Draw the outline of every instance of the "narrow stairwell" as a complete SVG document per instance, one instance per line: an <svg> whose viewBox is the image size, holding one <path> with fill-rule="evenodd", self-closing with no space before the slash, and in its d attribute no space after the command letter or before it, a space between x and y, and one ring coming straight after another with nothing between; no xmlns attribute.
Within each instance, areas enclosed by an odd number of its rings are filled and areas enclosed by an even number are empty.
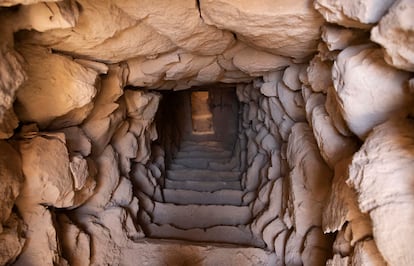
<svg viewBox="0 0 414 266"><path fill-rule="evenodd" d="M180 150L174 155L166 170L165 182L162 191L163 202L157 201L142 205L146 206L146 212L141 214L141 220L148 235L153 238L179 239L193 241L225 243L260 247L264 247L264 241L253 236L249 225L252 219L252 214L249 207L250 197L244 197L246 193L241 184L241 171L239 161L237 149L231 148L218 141L202 141L198 142L185 140L181 142Z"/></svg>

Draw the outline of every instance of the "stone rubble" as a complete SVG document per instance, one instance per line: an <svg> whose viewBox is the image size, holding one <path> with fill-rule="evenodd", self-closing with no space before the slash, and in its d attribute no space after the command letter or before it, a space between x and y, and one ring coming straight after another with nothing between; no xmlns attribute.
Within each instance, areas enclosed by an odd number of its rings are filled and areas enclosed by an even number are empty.
<svg viewBox="0 0 414 266"><path fill-rule="evenodd" d="M414 239L413 215L414 99L413 2L409 0L386 1L304 0L291 2L280 0L247 1L211 0L134 1L96 0L0 0L0 193L0 265L333 265L414 265L411 243ZM212 122L211 131L200 134L192 129L193 109L197 109L206 123ZM192 89L209 92L206 104L211 114L204 114L199 105L191 101Z"/></svg>

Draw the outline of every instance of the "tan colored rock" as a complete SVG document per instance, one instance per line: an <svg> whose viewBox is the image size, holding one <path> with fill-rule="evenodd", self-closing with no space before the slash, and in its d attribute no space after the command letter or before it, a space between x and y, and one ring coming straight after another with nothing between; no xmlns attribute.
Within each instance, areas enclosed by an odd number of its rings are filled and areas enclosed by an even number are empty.
<svg viewBox="0 0 414 266"><path fill-rule="evenodd" d="M311 266L316 265L324 265L331 254L331 244L330 237L324 234L322 230L318 227L313 227L307 234L304 243L304 248L301 255L303 263L303 265L307 265Z"/></svg>
<svg viewBox="0 0 414 266"><path fill-rule="evenodd" d="M78 22L75 27L68 29L51 30L43 33L38 33L32 32L26 36L30 42L46 45L57 50L101 61L116 62L139 56L145 56L168 52L176 48L173 42L167 37L160 34L149 25L128 15L124 10L117 6L117 1L108 0L102 1L94 1L80 0L79 3L82 7L82 11L79 16Z"/></svg>
<svg viewBox="0 0 414 266"><path fill-rule="evenodd" d="M332 63L329 61L323 61L319 55L316 55L310 62L307 69L308 79L309 84L314 92L322 92L326 93L329 87L333 86L332 79Z"/></svg>
<svg viewBox="0 0 414 266"><path fill-rule="evenodd" d="M316 0L314 6L324 17L329 22L338 24L346 27L350 27L366 29L372 27L372 24L377 23L387 11L389 7L393 4L394 0L372 0L355 2L353 1L320 0Z"/></svg>
<svg viewBox="0 0 414 266"><path fill-rule="evenodd" d="M216 60L216 56L199 56L191 54L185 53L179 53L180 62L176 63L169 68L166 72L165 79L168 80L179 80L192 77L197 75L199 71L213 63Z"/></svg>
<svg viewBox="0 0 414 266"><path fill-rule="evenodd" d="M74 182L70 174L69 165L69 156L65 144L62 140L63 134L49 134L44 137L40 135L36 136L31 139L22 140L19 144L19 150L22 157L22 167L25 180L18 201L19 208L28 208L40 204L57 207L59 208L72 206L74 198Z"/></svg>
<svg viewBox="0 0 414 266"><path fill-rule="evenodd" d="M101 154L109 142L117 128L124 119L126 112L126 108L124 102L115 103L123 93L123 89L126 79L125 68L116 66L109 69L109 74L102 79L101 88L94 102L94 108L91 113L81 127L86 136L88 137L92 144L92 154L97 155Z"/></svg>
<svg viewBox="0 0 414 266"><path fill-rule="evenodd" d="M312 131L306 123L297 123L292 127L292 131L289 137L287 151L287 158L291 171L289 175L290 185L290 197L292 202L293 212L291 216L294 222L295 229L298 235L305 236L307 231L313 226L322 226L322 213L323 207L328 196L331 183L331 172L321 157L315 140L314 139Z"/></svg>
<svg viewBox="0 0 414 266"><path fill-rule="evenodd" d="M18 126L19 122L13 108L4 111L3 115L2 113L2 118L0 118L0 139L7 139L14 135L14 131Z"/></svg>
<svg viewBox="0 0 414 266"><path fill-rule="evenodd" d="M366 45L357 46L349 47L341 52L332 69L332 73L340 111L350 130L361 139L364 139L371 129L375 126L394 116L403 116L408 113L407 109L413 104L413 94L406 90L404 83L408 81L412 74L397 70L391 67L384 61L382 51Z"/></svg>
<svg viewBox="0 0 414 266"><path fill-rule="evenodd" d="M8 265L12 264L21 252L23 248L25 242L24 233L25 227L21 219L17 215L13 213L12 215L3 226L2 231L0 234L0 265Z"/></svg>
<svg viewBox="0 0 414 266"><path fill-rule="evenodd" d="M329 87L327 93L327 95L325 103L325 108L330 117L332 122L335 127L342 135L347 136L354 136L354 134L349 130L348 126L341 113L340 107L339 104L340 101L334 87Z"/></svg>
<svg viewBox="0 0 414 266"><path fill-rule="evenodd" d="M323 22L320 16L311 6L311 1L304 0L287 3L281 0L273 1L266 0L255 3L245 0L236 1L224 0L200 0L202 17L207 24L231 31L237 34L238 39L248 44L253 46L275 54L297 58L304 58L316 50L317 41L319 38L319 28Z"/></svg>
<svg viewBox="0 0 414 266"><path fill-rule="evenodd" d="M349 171L349 178L346 182L355 188L358 194L358 203L361 210L368 213L372 220L374 239L379 250L388 264L395 265L411 265L414 261L414 255L411 249L411 244L414 238L414 229L410 222L414 216L412 183L414 179L413 166L414 157L411 148L414 144L414 125L412 121L407 119L389 121L375 128L366 140L359 152L354 155Z"/></svg>
<svg viewBox="0 0 414 266"><path fill-rule="evenodd" d="M56 237L56 231L53 222L51 213L48 209L41 205L27 205L19 203L17 205L25 223L28 227L26 233L26 241L23 249L14 265L21 265L21 266L30 264L35 265L53 265L59 262L57 235Z"/></svg>
<svg viewBox="0 0 414 266"><path fill-rule="evenodd" d="M59 215L58 217L59 227L60 225L59 236L60 242L62 249L62 255L68 260L69 264L74 266L89 265L90 263L90 236L83 231L79 228L65 215Z"/></svg>
<svg viewBox="0 0 414 266"><path fill-rule="evenodd" d="M0 141L0 181L1 179L0 187L0 234L2 230L2 226L9 218L12 212L13 207L16 199L19 195L22 184L24 180L23 175L21 168L22 167L20 155L18 153L10 144L5 141Z"/></svg>
<svg viewBox="0 0 414 266"><path fill-rule="evenodd" d="M285 111L290 118L296 122L302 122L306 121L305 104L302 95L300 91L293 91L288 88L283 82L279 82L277 85L278 96L281 103Z"/></svg>
<svg viewBox="0 0 414 266"><path fill-rule="evenodd" d="M20 4L24 5L28 5L33 4L40 2L56 2L60 0L1 0L0 5L0 6L4 6L7 7Z"/></svg>
<svg viewBox="0 0 414 266"><path fill-rule="evenodd" d="M65 134L66 144L67 147L70 154L80 154L85 157L89 155L91 152L91 142L80 127L69 127L59 130Z"/></svg>
<svg viewBox="0 0 414 266"><path fill-rule="evenodd" d="M332 259L328 260L326 264L328 266L349 266L351 261L349 257L348 256L344 257L339 256L341 255L335 254Z"/></svg>
<svg viewBox="0 0 414 266"><path fill-rule="evenodd" d="M217 81L220 80L224 73L224 71L217 62L218 61L214 61L213 63L201 69L198 73L195 79L197 81L204 83L212 83Z"/></svg>
<svg viewBox="0 0 414 266"><path fill-rule="evenodd" d="M143 20L158 33L165 36L177 46L191 53L202 55L216 55L221 53L235 41L233 35L229 32L220 30L215 27L205 24L201 17L196 3L192 0L183 0L161 1L144 0L139 2L128 0L130 1L112 1L128 15L134 18L138 21Z"/></svg>
<svg viewBox="0 0 414 266"><path fill-rule="evenodd" d="M366 213L362 213L358 205L357 196L356 191L346 184L346 180L349 176L348 168L351 162L350 157L338 162L335 168L335 172L329 197L324 208L322 219L323 229L325 233L330 233L338 231L342 231L337 234L346 234L346 239L349 244L353 246L357 242L362 239L372 236L372 227L370 218Z"/></svg>
<svg viewBox="0 0 414 266"><path fill-rule="evenodd" d="M4 118L10 121L10 111L13 106L16 92L19 87L27 78L26 74L23 68L24 60L22 56L12 48L12 29L7 28L7 23L4 28L0 29L0 32L2 36L2 40L0 42L0 71L1 75L0 82L0 121L3 121L3 117L8 113L8 118ZM10 134L12 126L14 130L13 122L9 124L8 122L0 122L2 128L0 130L8 134ZM2 123L6 123L3 126Z"/></svg>
<svg viewBox="0 0 414 266"><path fill-rule="evenodd" d="M381 255L381 254L378 250L374 240L367 240L369 241L364 241L358 242L355 246L351 261L352 265L368 265L377 266L384 265L382 266L389 265L384 260Z"/></svg>
<svg viewBox="0 0 414 266"><path fill-rule="evenodd" d="M17 93L17 104L15 110L19 119L25 122L36 122L42 128L47 127L54 119L67 114L74 109L82 107L90 103L96 94L95 84L97 77L97 73L74 62L67 57L50 53L47 49L31 46L26 46L18 48L26 60L25 68L28 76L27 81L20 87ZM81 118L85 119L88 113L83 113ZM48 78L44 77L47 72Z"/></svg>
<svg viewBox="0 0 414 266"><path fill-rule="evenodd" d="M301 82L299 78L300 73L305 67L305 65L297 64L292 64L288 68L287 67L283 73L283 81L286 86L290 89L294 91L302 90L301 89Z"/></svg>
<svg viewBox="0 0 414 266"><path fill-rule="evenodd" d="M275 55L248 47L247 47L237 52L233 58L233 64L242 71L246 73L251 76L262 76L266 72L277 71L282 69L286 67L291 64L291 60L283 56Z"/></svg>
<svg viewBox="0 0 414 266"><path fill-rule="evenodd" d="M22 5L19 9L17 15L19 18L21 25L18 27L26 29L33 29L39 32L43 32L54 29L63 29L70 28L74 27L78 19L79 11L76 1L68 0L70 1L63 1L47 3L41 2L35 4L27 5Z"/></svg>
<svg viewBox="0 0 414 266"><path fill-rule="evenodd" d="M390 64L400 69L414 72L414 42L411 37L414 27L414 23L412 18L414 11L414 3L409 0L400 0L395 2L386 15L382 18L377 26L372 29L371 34L371 39L384 47L385 51L385 61Z"/></svg>
<svg viewBox="0 0 414 266"><path fill-rule="evenodd" d="M87 200L85 204L78 208L79 213L86 216L91 215L96 215L106 207L109 203L113 193L118 185L120 177L118 167L118 163L116 159L116 155L112 147L109 144L104 150L102 154L96 159L98 174L96 178L97 185L92 196Z"/></svg>
<svg viewBox="0 0 414 266"><path fill-rule="evenodd" d="M332 169L334 169L335 165L342 159L350 156L357 151L358 147L357 139L346 137L340 134L334 127L332 122L323 105L319 105L314 108L312 112L312 126L313 132L321 154L325 161L330 167Z"/></svg>
<svg viewBox="0 0 414 266"><path fill-rule="evenodd" d="M364 40L368 42L368 32L363 30L352 29L338 26L329 24L323 26L322 31L322 36L321 34L322 39L326 44L329 51L342 50L349 46L357 44Z"/></svg>

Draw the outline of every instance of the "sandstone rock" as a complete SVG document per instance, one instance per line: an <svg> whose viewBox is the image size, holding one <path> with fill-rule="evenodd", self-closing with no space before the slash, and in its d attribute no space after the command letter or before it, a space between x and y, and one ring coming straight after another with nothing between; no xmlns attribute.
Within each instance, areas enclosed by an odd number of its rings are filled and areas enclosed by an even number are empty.
<svg viewBox="0 0 414 266"><path fill-rule="evenodd" d="M76 63L64 56L49 53L46 49L28 46L18 48L27 62L25 66L28 77L27 81L20 87L17 93L17 104L15 110L20 120L27 122L37 122L41 128L46 127L56 118L64 115L77 108L83 107L92 101L95 95L96 91L94 86L97 78L97 74L94 70L87 69ZM45 78L45 72L48 72L48 78ZM83 114L83 119L86 118L87 114ZM63 86L58 89L57 86Z"/></svg>
<svg viewBox="0 0 414 266"><path fill-rule="evenodd" d="M287 67L283 73L283 81L286 86L290 89L294 91L302 90L301 89L301 82L299 79L300 72L304 69L304 65L296 64L292 64L288 68Z"/></svg>
<svg viewBox="0 0 414 266"><path fill-rule="evenodd" d="M133 187L131 181L125 177L121 177L119 183L117 187L113 193L110 201L112 206L119 206L126 207L132 202L133 196L133 190L132 192Z"/></svg>
<svg viewBox="0 0 414 266"><path fill-rule="evenodd" d="M276 255L279 260L280 265L283 265L285 261L285 251L286 245L289 235L289 230L285 230L278 234L275 240L274 244L275 250L274 250Z"/></svg>
<svg viewBox="0 0 414 266"><path fill-rule="evenodd" d="M3 115L0 121L0 139L7 139L14 135L14 131L18 126L19 122L13 108L4 111Z"/></svg>
<svg viewBox="0 0 414 266"><path fill-rule="evenodd" d="M192 77L198 75L199 71L213 63L217 58L214 56L199 56L183 52L178 54L180 61L172 65L166 72L165 79L168 80L179 80Z"/></svg>
<svg viewBox="0 0 414 266"><path fill-rule="evenodd" d="M301 248L303 244L304 240L302 235L298 235L295 231L291 231L291 232L285 244L285 259L284 264L287 265L303 265L303 262L301 256Z"/></svg>
<svg viewBox="0 0 414 266"><path fill-rule="evenodd" d="M62 249L62 254L68 261L70 265L78 266L90 264L90 236L83 231L79 228L65 215L59 215L58 218L60 228L59 232L59 236L60 242Z"/></svg>
<svg viewBox="0 0 414 266"><path fill-rule="evenodd" d="M135 158L138 149L138 145L136 137L130 131L128 133L129 123L124 121L122 125L118 129L113 136L111 142L115 150L122 158L120 158L121 162L120 169L123 174L126 175L130 172L130 159Z"/></svg>
<svg viewBox="0 0 414 266"><path fill-rule="evenodd" d="M331 70L333 65L329 62L322 62L320 55L316 55L310 62L307 69L308 77L308 81L313 91L318 92L322 92L326 93L329 87L333 86L332 79L332 74Z"/></svg>
<svg viewBox="0 0 414 266"><path fill-rule="evenodd" d="M309 125L313 128L312 120L312 116L313 110L317 107L325 104L326 100L326 96L322 93L311 93L307 100L306 101L305 106L306 114L306 118L308 122Z"/></svg>
<svg viewBox="0 0 414 266"><path fill-rule="evenodd" d="M72 206L74 198L74 182L70 174L69 165L69 156L65 144L60 138L59 134L49 134L46 136L36 136L31 139L22 140L19 144L19 150L22 157L22 167L25 180L18 201L19 208L28 208L30 211L30 207L38 204L42 204L59 208ZM39 209L38 211L42 213L41 215L50 215Z"/></svg>
<svg viewBox="0 0 414 266"><path fill-rule="evenodd" d="M328 266L346 266L350 265L350 261L351 261L349 257L341 257L340 255L336 254L335 254L332 259L328 260L326 264Z"/></svg>
<svg viewBox="0 0 414 266"><path fill-rule="evenodd" d="M50 211L43 206L35 204L31 205L21 204L20 201L17 205L25 223L28 227L26 233L26 241L23 249L14 265L49 265L53 265L58 262L59 258L58 253L58 247L57 238Z"/></svg>
<svg viewBox="0 0 414 266"><path fill-rule="evenodd" d="M350 226L349 226L345 223L341 230L337 232L335 240L332 246L332 252L335 254L339 254L342 256L348 256L350 255L353 248L350 242L352 237L351 234Z"/></svg>
<svg viewBox="0 0 414 266"><path fill-rule="evenodd" d="M125 83L125 69L122 67L115 67L110 68L108 75L103 78L100 91L96 97L94 104L94 108L91 113L83 124L82 129L86 135L90 140L92 144L92 154L99 155L103 151L117 128L124 118L126 112L124 102L115 103L123 93L122 89Z"/></svg>
<svg viewBox="0 0 414 266"><path fill-rule="evenodd" d="M39 32L43 32L54 29L63 29L70 28L74 27L77 21L79 14L79 10L77 5L75 1L60 1L55 3L46 3L42 2L29 5L24 5L19 8L17 16L18 16L21 24L19 27L26 29L33 29Z"/></svg>
<svg viewBox="0 0 414 266"><path fill-rule="evenodd" d="M82 206L77 209L80 215L95 215L104 209L109 203L113 193L118 185L120 177L115 153L111 146L107 146L102 153L96 160L98 171L97 180L97 185L94 191L94 195L89 198Z"/></svg>
<svg viewBox="0 0 414 266"><path fill-rule="evenodd" d="M92 69L98 73L99 74L108 74L109 68L105 63L103 63L91 60L83 59L74 59L75 62L85 67L85 68Z"/></svg>
<svg viewBox="0 0 414 266"><path fill-rule="evenodd" d="M292 128L292 132L289 137L287 153L288 161L291 171L289 176L290 182L290 196L293 201L293 219L297 235L305 236L306 232L313 226L321 226L322 222L321 216L323 207L328 195L331 182L331 172L320 156L319 151L314 139L313 134L309 126L304 123L296 123Z"/></svg>
<svg viewBox="0 0 414 266"><path fill-rule="evenodd" d="M0 2L0 6L4 6L7 7L20 4L24 5L28 5L33 4L40 2L57 2L58 0L23 0L3 0Z"/></svg>
<svg viewBox="0 0 414 266"><path fill-rule="evenodd" d="M278 96L277 93L277 83L275 82L266 82L261 86L260 91L263 95L264 95L268 97L274 97Z"/></svg>
<svg viewBox="0 0 414 266"><path fill-rule="evenodd" d="M414 43L410 36L414 28L414 23L412 17L414 10L414 5L412 1L408 0L395 1L395 2L386 15L381 19L379 24L371 30L371 39L381 45L385 48L385 61L390 64L398 68L409 71L414 71Z"/></svg>
<svg viewBox="0 0 414 266"><path fill-rule="evenodd" d="M281 103L284 108L285 111L289 116L291 118L296 122L306 121L305 110L305 104L302 95L300 91L295 92L289 89L284 83L280 82L277 84L278 95Z"/></svg>
<svg viewBox="0 0 414 266"><path fill-rule="evenodd" d="M199 9L194 1L190 0L176 0L167 2L163 1L155 2L150 0L146 0L138 3L131 1L116 2L116 5L122 9L125 13L139 21L145 19L145 23L152 27L155 31L171 40L175 45L189 52L202 55L216 55L221 53L234 42L234 36L229 32L220 30L215 27L205 24L201 17Z"/></svg>
<svg viewBox="0 0 414 266"><path fill-rule="evenodd" d="M240 1L236 2L228 0L213 1L213 0L200 1L201 7L201 13L202 17L207 24L216 26L221 29L229 30L236 33L238 38L248 44L276 54L298 58L304 58L313 52L316 48L317 41L319 38L319 28L322 23L320 15L311 7L310 2L305 0L287 4L282 1L263 1L257 4L252 5L249 1Z"/></svg>
<svg viewBox="0 0 414 266"><path fill-rule="evenodd" d="M0 78L0 120L0 124L5 123L3 120L6 113L9 113L9 119L6 118L9 122L11 109L14 101L16 92L20 85L25 81L27 77L22 65L23 65L24 60L21 55L14 50L11 46L12 40L12 33L10 29L0 29L2 37L2 41L0 43ZM5 133L10 134L11 128L15 126L10 127L5 124L0 126L0 131L4 131ZM8 125L14 125L12 123Z"/></svg>
<svg viewBox="0 0 414 266"><path fill-rule="evenodd" d="M352 265L370 265L374 266L375 265L388 265L383 259L377 248L374 240L370 240L366 241L362 241L357 243L354 249L354 252L352 256L352 260L351 261Z"/></svg>
<svg viewBox="0 0 414 266"><path fill-rule="evenodd" d="M43 33L38 33L32 32L23 36L31 42L46 45L56 50L78 55L100 61L117 62L139 56L146 56L155 54L168 52L176 48L173 42L167 37L160 34L149 25L132 17L119 7L116 2L111 0L94 2L82 0L78 3L82 6L82 11L79 16L78 22L75 27L68 29L51 30Z"/></svg>
<svg viewBox="0 0 414 266"><path fill-rule="evenodd" d="M73 156L70 161L69 167L72 174L73 179L74 183L74 187L75 191L82 189L89 175L88 166L87 161L82 157L78 155L77 156Z"/></svg>
<svg viewBox="0 0 414 266"><path fill-rule="evenodd" d="M211 64L201 69L198 73L195 79L197 81L199 81L203 83L212 83L216 81L220 80L223 75L224 71L216 61Z"/></svg>
<svg viewBox="0 0 414 266"><path fill-rule="evenodd" d="M275 55L265 52L248 47L247 47L237 52L233 58L233 64L242 71L252 76L262 76L264 72L276 71L280 70L286 67L291 64L291 60L289 58L277 55Z"/></svg>
<svg viewBox="0 0 414 266"><path fill-rule="evenodd" d="M127 107L128 116L138 120L152 120L154 117L157 110L160 99L160 95L156 93L147 93L143 91L139 91L125 90L125 99Z"/></svg>
<svg viewBox="0 0 414 266"><path fill-rule="evenodd" d="M313 132L321 154L327 164L328 164L332 170L338 162L342 159L351 155L356 152L358 148L358 144L356 139L348 137L342 136L335 128L332 123L331 119L327 113L323 105L319 105L314 108L312 112L312 124Z"/></svg>
<svg viewBox="0 0 414 266"><path fill-rule="evenodd" d="M327 24L323 26L322 31L322 39L326 44L329 51L342 50L349 46L361 43L361 39L367 41L368 37L369 37L367 31L341 27L334 25Z"/></svg>
<svg viewBox="0 0 414 266"><path fill-rule="evenodd" d="M387 263L395 265L410 265L414 260L413 254L410 248L410 244L414 238L414 230L409 221L414 214L412 206L413 157L410 147L413 145L414 134L414 125L411 120L391 120L375 128L369 136L359 151L354 156L349 171L349 178L346 182L355 188L358 194L358 204L363 212L368 212L372 220L374 238L378 248Z"/></svg>
<svg viewBox="0 0 414 266"><path fill-rule="evenodd" d="M77 127L67 127L69 128L64 128L59 131L63 132L65 134L66 144L68 150L71 154L75 154L78 153L85 157L89 155L91 152L91 143L90 141L81 128Z"/></svg>
<svg viewBox="0 0 414 266"><path fill-rule="evenodd" d="M17 215L13 213L12 215L5 224L3 224L2 232L0 234L0 265L7 265L12 264L21 252L23 248L25 242L25 238L23 236L25 227L24 226L21 219L17 217Z"/></svg>
<svg viewBox="0 0 414 266"><path fill-rule="evenodd" d="M358 206L356 191L349 187L345 182L349 175L348 168L351 162L350 157L337 163L335 170L335 175L332 182L331 191L323 212L322 221L324 233L328 233L338 231L345 231L347 242L353 246L357 241L372 236L372 230L371 221L369 217L366 213L362 213ZM348 222L345 229L343 226Z"/></svg>
<svg viewBox="0 0 414 266"><path fill-rule="evenodd" d="M387 0L383 1L377 0L373 0L357 2L340 1L328 0L317 0L314 5L317 10L321 13L328 22L338 24L347 27L363 28L364 29L372 27L372 24L377 23L381 18L387 11L394 1L392 0Z"/></svg>
<svg viewBox="0 0 414 266"><path fill-rule="evenodd" d="M404 115L408 113L407 108L412 105L413 97L404 87L404 83L410 78L411 74L401 71L396 70L384 62L381 50L362 45L360 46L349 47L340 53L337 60L334 64L332 71L335 89L339 102L339 108L351 131L363 140L372 128L393 116Z"/></svg>
<svg viewBox="0 0 414 266"><path fill-rule="evenodd" d="M331 242L329 236L325 235L320 228L314 227L307 233L306 238L304 242L304 249L301 255L304 265L325 265L327 260L330 256L331 252Z"/></svg>
<svg viewBox="0 0 414 266"><path fill-rule="evenodd" d="M332 122L335 127L342 135L347 136L354 136L354 134L349 130L348 126L341 113L341 111L339 105L340 100L339 100L334 88L335 87L329 87L327 93L327 95L325 103L325 108L330 117Z"/></svg>

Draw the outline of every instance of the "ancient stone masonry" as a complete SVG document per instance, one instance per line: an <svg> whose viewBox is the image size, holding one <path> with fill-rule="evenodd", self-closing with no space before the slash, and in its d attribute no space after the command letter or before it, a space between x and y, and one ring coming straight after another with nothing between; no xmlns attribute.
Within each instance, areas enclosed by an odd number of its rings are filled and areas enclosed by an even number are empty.
<svg viewBox="0 0 414 266"><path fill-rule="evenodd" d="M0 0L0 265L394 265L413 265L414 215L414 2L410 0L304 0L292 1L280 0L240 1L222 0L62 0Z"/></svg>

